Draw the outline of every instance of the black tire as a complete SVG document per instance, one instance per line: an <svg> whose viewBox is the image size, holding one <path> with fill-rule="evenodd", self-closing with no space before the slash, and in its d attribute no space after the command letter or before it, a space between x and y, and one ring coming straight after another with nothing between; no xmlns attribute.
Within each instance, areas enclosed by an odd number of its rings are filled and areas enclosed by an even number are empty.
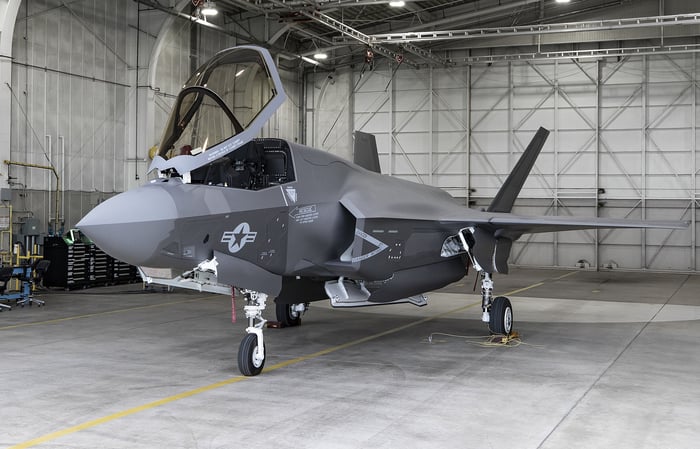
<svg viewBox="0 0 700 449"><path fill-rule="evenodd" d="M246 335L240 344L237 358L239 370L244 376L255 376L261 373L265 363L265 359L263 359L261 363L257 364L256 363L253 357L258 345L257 335L252 333Z"/></svg>
<svg viewBox="0 0 700 449"><path fill-rule="evenodd" d="M276 304L276 311L277 321L281 323L282 327L290 327L297 326L301 324L301 314L298 312L292 310L292 304Z"/></svg>
<svg viewBox="0 0 700 449"><path fill-rule="evenodd" d="M512 331L513 319L513 310L509 298L500 296L494 299L491 305L490 312L490 317L489 328L492 333L497 334L509 335Z"/></svg>

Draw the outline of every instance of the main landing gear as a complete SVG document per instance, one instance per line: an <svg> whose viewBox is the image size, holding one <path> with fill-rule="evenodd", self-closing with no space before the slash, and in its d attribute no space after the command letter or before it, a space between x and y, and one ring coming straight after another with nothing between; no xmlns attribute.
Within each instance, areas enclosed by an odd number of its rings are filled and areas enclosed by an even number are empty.
<svg viewBox="0 0 700 449"><path fill-rule="evenodd" d="M301 324L301 316L308 308L308 304L304 303L292 304L282 304L276 303L276 314L277 320L281 325L281 327L293 327Z"/></svg>
<svg viewBox="0 0 700 449"><path fill-rule="evenodd" d="M482 321L488 323L490 331L495 334L511 335L513 323L513 312L511 304L507 297L501 296L493 298L492 294L493 290L493 282L491 278L491 273L481 272L482 284Z"/></svg>
<svg viewBox="0 0 700 449"><path fill-rule="evenodd" d="M263 293L247 290L242 290L246 303L244 309L246 317L248 320L247 334L242 341L240 345L237 359L240 372L246 376L254 376L260 374L265 364L265 347L263 333L263 329L267 321L261 316L266 306L267 295Z"/></svg>

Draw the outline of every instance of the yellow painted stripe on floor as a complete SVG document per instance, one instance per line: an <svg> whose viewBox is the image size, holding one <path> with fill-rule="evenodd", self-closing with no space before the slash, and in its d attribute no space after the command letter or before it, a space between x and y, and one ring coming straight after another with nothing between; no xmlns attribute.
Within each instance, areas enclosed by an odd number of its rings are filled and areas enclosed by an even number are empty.
<svg viewBox="0 0 700 449"><path fill-rule="evenodd" d="M109 415L71 427L47 434L37 438L12 446L7 449L18 449L31 447L83 430L90 428L121 418L189 397L208 391L238 382L247 379L243 376L239 376L234 378L229 379L165 398Z"/></svg>
<svg viewBox="0 0 700 449"><path fill-rule="evenodd" d="M199 298L161 303L134 307L103 312L99 312L54 319L6 326L0 328L0 330L5 330L46 324L50 324L86 318L122 313L131 311L148 309L171 305L179 304L207 299L207 297L199 297Z"/></svg>
<svg viewBox="0 0 700 449"><path fill-rule="evenodd" d="M552 279L554 280L560 280L565 278L576 274L580 272L578 271L574 271L570 272L555 278Z"/></svg>
<svg viewBox="0 0 700 449"><path fill-rule="evenodd" d="M145 404L89 421L64 429L41 436L10 447L7 449L26 449L47 442L84 430L160 406L245 380L250 378L243 376L238 376L215 383L201 387ZM335 346L324 349L311 354L284 361L265 368L263 373L273 371L357 345L419 325L452 314L460 312L481 304L479 301L445 312L428 317L385 331ZM536 284L506 293L505 295L510 295L540 286L544 283L536 283Z"/></svg>
<svg viewBox="0 0 700 449"><path fill-rule="evenodd" d="M544 285L544 282L540 282L530 286L519 289L514 290L507 293L504 295L507 296L514 295L530 289L538 287Z"/></svg>
<svg viewBox="0 0 700 449"><path fill-rule="evenodd" d="M545 285L545 282L539 282L529 286L511 291L504 294L504 296L509 296L514 295L521 292ZM573 271L565 274L561 276L550 279L552 280L560 280L578 273L577 271Z"/></svg>

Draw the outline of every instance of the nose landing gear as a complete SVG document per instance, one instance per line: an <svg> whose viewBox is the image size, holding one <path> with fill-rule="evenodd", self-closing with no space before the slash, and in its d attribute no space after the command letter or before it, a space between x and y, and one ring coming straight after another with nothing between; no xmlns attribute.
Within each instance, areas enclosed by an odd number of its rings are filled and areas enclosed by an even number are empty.
<svg viewBox="0 0 700 449"><path fill-rule="evenodd" d="M254 376L261 373L265 363L265 347L263 333L263 329L267 321L262 317L262 313L265 309L266 305L267 295L263 293L247 290L243 290L244 297L247 303L244 309L246 317L248 320L247 334L242 341L240 345L237 359L240 372L246 376Z"/></svg>

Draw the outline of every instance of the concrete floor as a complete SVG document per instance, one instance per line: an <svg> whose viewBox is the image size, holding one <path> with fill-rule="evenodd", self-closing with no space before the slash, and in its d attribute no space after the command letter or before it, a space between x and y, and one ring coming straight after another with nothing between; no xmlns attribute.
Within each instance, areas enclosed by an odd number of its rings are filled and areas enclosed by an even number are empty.
<svg viewBox="0 0 700 449"><path fill-rule="evenodd" d="M140 291L140 284L43 295L48 306L0 313L0 448L222 448L245 447L320 448L697 448L700 440L700 348L700 277L675 274L604 273L517 269L509 276L496 277L496 294L527 288L511 295L523 344L516 347L484 347L479 344L488 333L479 320L479 297L470 293L474 276L431 296L431 303L422 309L407 305L335 311L325 303L314 303L299 328L266 329L268 356L265 373L252 379L238 376L235 354L245 326L242 319L231 325L230 298L189 292L149 293ZM237 301L238 317L242 317L242 301ZM268 307L267 318L274 318L274 310Z"/></svg>

